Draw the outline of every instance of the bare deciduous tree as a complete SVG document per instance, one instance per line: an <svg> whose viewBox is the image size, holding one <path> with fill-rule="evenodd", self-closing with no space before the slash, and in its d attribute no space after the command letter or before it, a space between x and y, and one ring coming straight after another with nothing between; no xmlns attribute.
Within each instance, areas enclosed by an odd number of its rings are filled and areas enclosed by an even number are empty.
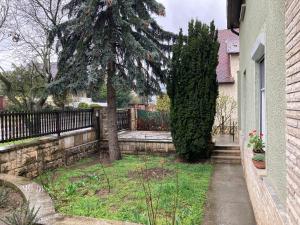
<svg viewBox="0 0 300 225"><path fill-rule="evenodd" d="M0 41L2 40L5 34L4 29L3 29L5 24L7 20L9 9L9 0L4 0L4 1L0 3Z"/></svg>
<svg viewBox="0 0 300 225"><path fill-rule="evenodd" d="M217 100L216 105L215 125L213 129L213 133L215 134L219 133L221 128L227 127L231 125L230 123L234 121L236 118L237 102L233 99L233 97L225 95L222 93L221 92Z"/></svg>
<svg viewBox="0 0 300 225"><path fill-rule="evenodd" d="M45 86L47 86L54 81L57 70L56 65L57 56L56 56L54 47L50 46L48 39L50 30L54 29L59 24L60 24L64 17L62 10L63 4L63 0L10 0L9 17L9 22L7 22L8 29L11 37L10 42L11 48L11 52L13 52L13 58L24 65L32 65L36 72L46 81ZM47 93L40 97L39 101L37 101L36 109L43 107L50 93ZM0 73L0 80L2 80L5 86L8 82L4 82L3 78Z"/></svg>

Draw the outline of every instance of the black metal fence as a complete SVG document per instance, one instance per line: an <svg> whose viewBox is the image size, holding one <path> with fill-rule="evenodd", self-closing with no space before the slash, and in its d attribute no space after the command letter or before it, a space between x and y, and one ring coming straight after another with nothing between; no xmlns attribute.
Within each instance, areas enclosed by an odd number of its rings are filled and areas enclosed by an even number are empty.
<svg viewBox="0 0 300 225"><path fill-rule="evenodd" d="M126 130L130 129L130 110L118 110L117 113L117 125L118 131L122 130Z"/></svg>
<svg viewBox="0 0 300 225"><path fill-rule="evenodd" d="M30 138L54 134L60 135L60 133L70 131L86 128L92 127L92 116L93 112L92 108L87 110L56 111L27 112L0 112L0 143L19 140L21 139Z"/></svg>

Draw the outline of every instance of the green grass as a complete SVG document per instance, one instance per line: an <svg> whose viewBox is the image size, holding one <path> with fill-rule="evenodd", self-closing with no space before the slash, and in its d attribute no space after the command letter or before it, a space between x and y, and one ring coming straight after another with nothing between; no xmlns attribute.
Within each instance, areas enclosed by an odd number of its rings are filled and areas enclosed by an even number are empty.
<svg viewBox="0 0 300 225"><path fill-rule="evenodd" d="M27 138L29 139L25 139L14 141L2 143L0 143L0 147L4 147L13 145L24 144L32 141L38 139L36 138Z"/></svg>
<svg viewBox="0 0 300 225"><path fill-rule="evenodd" d="M206 196L213 168L211 164L187 164L174 162L172 158L148 157L145 163L145 157L127 156L120 161L115 162L112 166L105 166L104 170L110 181L112 189L110 194L107 193L108 187L102 168L100 164L93 164L88 160L84 160L72 167L68 168L60 168L54 171L48 172L37 178L38 183L42 181L44 186L53 199L57 211L66 215L73 215L134 222L148 224L147 213L147 206L141 180L138 176L129 176L130 172L143 168L159 168L163 167L174 172L168 176L165 176L160 179L152 178L149 182L155 203L159 199L158 205L159 213L159 224L170 224L165 222L165 218L170 216L173 209L175 194L178 189L178 195L177 224L188 225L196 225L201 224L203 217ZM100 189L105 194L100 196L96 194ZM178 174L178 186L177 183L176 174Z"/></svg>

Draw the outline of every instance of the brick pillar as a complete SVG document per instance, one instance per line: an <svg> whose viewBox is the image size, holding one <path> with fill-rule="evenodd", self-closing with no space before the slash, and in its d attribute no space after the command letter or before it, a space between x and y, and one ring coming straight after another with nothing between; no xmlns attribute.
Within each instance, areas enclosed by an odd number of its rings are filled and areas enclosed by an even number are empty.
<svg viewBox="0 0 300 225"><path fill-rule="evenodd" d="M137 129L137 109L135 108L131 108L130 111L130 127L132 131L136 131Z"/></svg>
<svg viewBox="0 0 300 225"><path fill-rule="evenodd" d="M95 135L97 140L100 140L100 110L98 109L93 109L92 120L93 127L95 131Z"/></svg>
<svg viewBox="0 0 300 225"><path fill-rule="evenodd" d="M100 113L100 136L101 140L107 140L108 131L107 128L107 108L101 108Z"/></svg>
<svg viewBox="0 0 300 225"><path fill-rule="evenodd" d="M285 21L286 26L285 30L286 36L286 98L287 102L286 117L286 134L287 178L287 216L290 225L300 224L300 110L300 60L300 32L300 0L286 0L285 3L286 10Z"/></svg>

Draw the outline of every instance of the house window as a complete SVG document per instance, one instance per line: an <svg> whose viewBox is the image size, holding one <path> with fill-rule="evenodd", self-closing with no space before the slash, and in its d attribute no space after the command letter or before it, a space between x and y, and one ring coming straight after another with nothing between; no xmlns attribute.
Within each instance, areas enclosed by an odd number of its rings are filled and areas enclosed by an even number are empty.
<svg viewBox="0 0 300 225"><path fill-rule="evenodd" d="M263 59L259 61L259 79L260 95L259 93L260 99L260 109L259 113L260 119L260 133L266 134L266 128L265 124L266 124L265 120L266 116L266 106L265 87L265 62L264 57Z"/></svg>

